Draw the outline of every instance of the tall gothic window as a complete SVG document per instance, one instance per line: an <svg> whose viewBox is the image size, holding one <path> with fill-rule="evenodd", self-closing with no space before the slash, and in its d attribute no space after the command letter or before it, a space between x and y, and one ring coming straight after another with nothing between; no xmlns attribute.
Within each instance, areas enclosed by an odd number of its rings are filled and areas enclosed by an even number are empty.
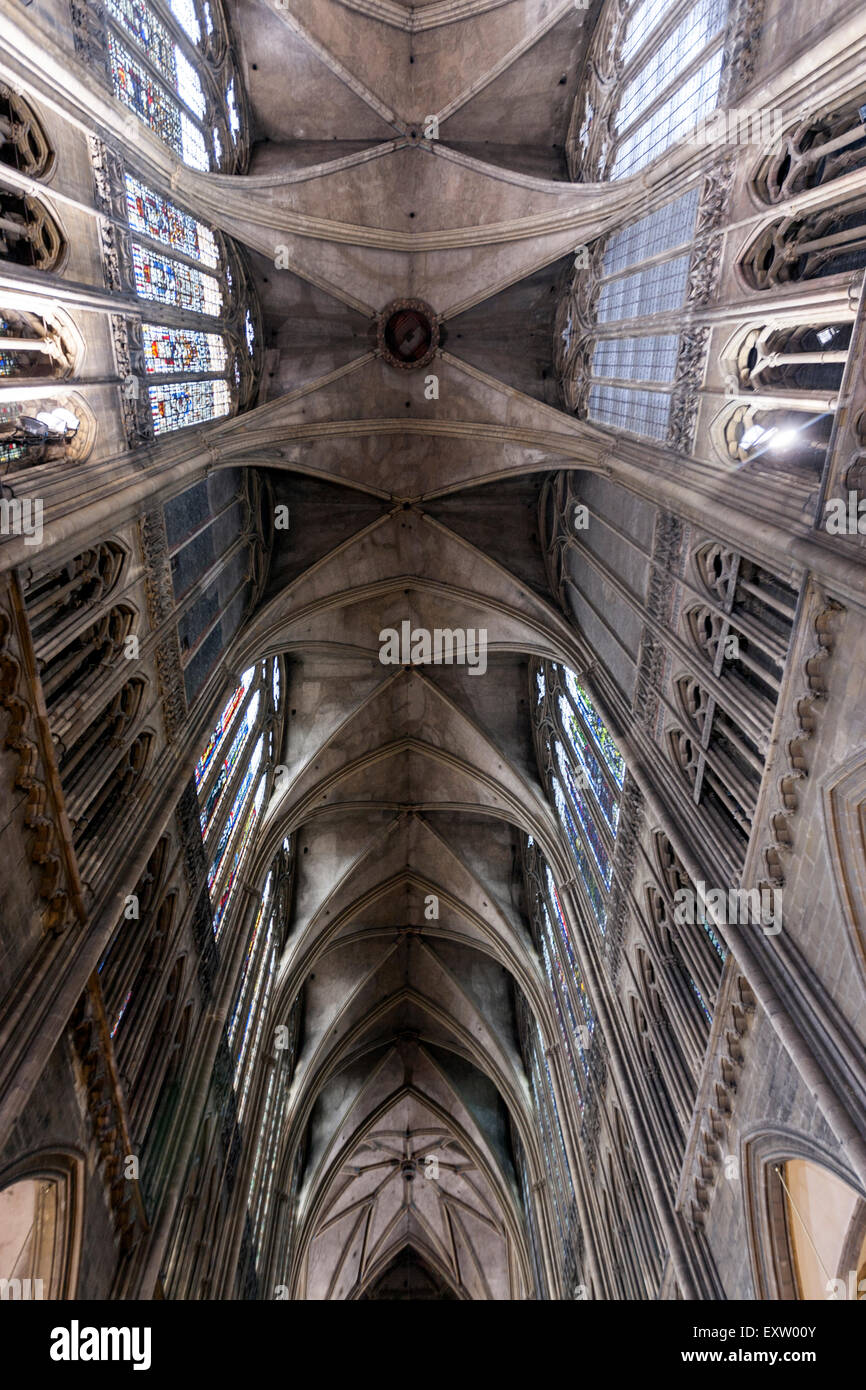
<svg viewBox="0 0 866 1390"><path fill-rule="evenodd" d="M559 1237L559 1248L562 1254L564 1280L569 1293L578 1276L579 1230L573 1180L568 1160L554 1088L539 1026L522 994L517 994L518 1029L521 1051L528 1078L539 1129L550 1194Z"/></svg>
<svg viewBox="0 0 866 1390"><path fill-rule="evenodd" d="M155 436L227 416L248 399L252 390L257 333L251 309L239 301L228 247L205 225L126 171L124 178L130 236L129 250L132 281L138 298L153 302L152 317L128 326L131 342L138 344L147 406L145 425ZM162 306L190 314L189 326L167 325L159 321Z"/></svg>
<svg viewBox="0 0 866 1390"><path fill-rule="evenodd" d="M232 172L243 162L246 140L238 81L228 49L224 17L212 11L208 0L107 0L104 10L91 19L90 29L102 19L106 67L115 96L175 153L194 170Z"/></svg>
<svg viewBox="0 0 866 1390"><path fill-rule="evenodd" d="M728 12L728 0L692 0L687 6L666 4L658 0L643 0L632 8L624 33L622 53L624 64L615 119L616 137L611 176L619 179L636 173L689 133L697 122L716 108L723 55L722 47Z"/></svg>
<svg viewBox="0 0 866 1390"><path fill-rule="evenodd" d="M573 115L573 161L584 180L633 176L691 133L718 105L724 61L724 47L730 7L729 0L630 0L606 5L596 27L587 72Z"/></svg>
<svg viewBox="0 0 866 1390"><path fill-rule="evenodd" d="M273 761L278 692L273 672L278 658L259 662L248 669L226 703L194 772L199 805L202 841L208 865L207 883L212 905L214 938L219 941L263 812L269 771Z"/></svg>
<svg viewBox="0 0 866 1390"><path fill-rule="evenodd" d="M561 324L558 355L566 402L580 415L606 425L665 441L668 437L681 337L676 316L686 302L700 189L697 185L678 198L615 233L594 250L587 269L577 268ZM651 331L655 317L659 331Z"/></svg>
<svg viewBox="0 0 866 1390"><path fill-rule="evenodd" d="M533 939L543 963L556 1015L564 1052L578 1105L582 1111L588 1098L591 1071L589 1051L596 1024L552 873L532 838L528 837L524 847L523 860L530 923Z"/></svg>
<svg viewBox="0 0 866 1390"><path fill-rule="evenodd" d="M546 662L536 668L535 722L537 755L550 796L577 867L582 894L601 932L605 929L607 898L612 883L613 855L625 766L611 735L601 719L586 688L567 667Z"/></svg>
<svg viewBox="0 0 866 1390"><path fill-rule="evenodd" d="M266 558L263 525L264 504L260 481L254 470L220 469L165 503L164 512L166 542L176 603L178 640L187 701L192 704L241 625L263 582Z"/></svg>

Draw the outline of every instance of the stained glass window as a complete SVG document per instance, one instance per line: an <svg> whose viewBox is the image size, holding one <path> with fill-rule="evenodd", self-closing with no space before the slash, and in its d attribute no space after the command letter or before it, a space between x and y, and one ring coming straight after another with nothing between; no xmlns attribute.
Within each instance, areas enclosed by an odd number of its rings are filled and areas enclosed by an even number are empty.
<svg viewBox="0 0 866 1390"><path fill-rule="evenodd" d="M273 704L275 710L279 710L280 695L281 694L279 660L274 660L273 668L272 685Z"/></svg>
<svg viewBox="0 0 866 1390"><path fill-rule="evenodd" d="M235 91L235 82L233 77L229 83L226 92L226 104L228 116L229 127L233 137L236 140L240 132L240 117L237 107Z"/></svg>
<svg viewBox="0 0 866 1390"><path fill-rule="evenodd" d="M264 797L266 779L264 775L260 780L249 812L232 858L231 864L213 919L214 936L218 938L225 919L225 914L238 880L238 876L251 842Z"/></svg>
<svg viewBox="0 0 866 1390"><path fill-rule="evenodd" d="M199 44L201 40L201 29L193 0L169 0L171 11L189 37L195 44Z"/></svg>
<svg viewBox="0 0 866 1390"><path fill-rule="evenodd" d="M578 708L617 784L622 788L625 772L625 765L613 739L597 712L589 696L568 667L563 668L567 689Z"/></svg>
<svg viewBox="0 0 866 1390"><path fill-rule="evenodd" d="M587 735L567 701L560 695L558 702L558 707L563 729L568 739L571 751L588 778L596 799L612 832L616 833L619 810L617 801Z"/></svg>
<svg viewBox="0 0 866 1390"><path fill-rule="evenodd" d="M555 745L555 752L561 775L571 797L571 801L577 812L580 823L603 878L606 888L610 886L612 869L608 853L602 836L595 823L593 811L581 787L578 785L562 744L558 740Z"/></svg>
<svg viewBox="0 0 866 1390"><path fill-rule="evenodd" d="M169 383L148 388L150 408L154 431L157 435L191 425L226 416L230 413L231 399L228 384L222 379Z"/></svg>
<svg viewBox="0 0 866 1390"><path fill-rule="evenodd" d="M175 46L171 35L165 26L152 11L146 0L106 0L106 6L109 13L145 50L151 63L173 84L175 80Z"/></svg>
<svg viewBox="0 0 866 1390"><path fill-rule="evenodd" d="M260 701L259 691L255 691L243 713L238 730L230 744L200 815L202 837L205 837L215 815L221 806L225 790L256 723Z"/></svg>
<svg viewBox="0 0 866 1390"><path fill-rule="evenodd" d="M589 857L585 850L561 787L557 779L553 778L551 783L556 810L565 831L598 924L604 930L606 915L605 901L591 864Z"/></svg>
<svg viewBox="0 0 866 1390"><path fill-rule="evenodd" d="M126 174L127 212L130 227L211 268L216 268L219 262L219 255L214 235L208 227L148 188L133 176Z"/></svg>
<svg viewBox="0 0 866 1390"><path fill-rule="evenodd" d="M237 792L224 825L217 848L208 876L208 888L212 888L222 874L227 862L228 850L236 828L243 814L244 808L252 787L255 775L262 757L264 740L263 734L258 740L243 780Z"/></svg>
<svg viewBox="0 0 866 1390"><path fill-rule="evenodd" d="M252 357L254 351L255 339L255 332L250 312L248 308L245 317L245 335L249 353Z"/></svg>
<svg viewBox="0 0 866 1390"><path fill-rule="evenodd" d="M132 241L132 253L136 291L139 297L217 317L222 310L223 298L218 280L213 276L149 249Z"/></svg>
<svg viewBox="0 0 866 1390"><path fill-rule="evenodd" d="M195 769L195 790L199 791L222 746L235 718L252 683L256 667L250 667L243 674L240 683L232 693L216 725L205 749Z"/></svg>
<svg viewBox="0 0 866 1390"><path fill-rule="evenodd" d="M132 111L158 136L179 155L184 156L179 106L169 94L132 55L109 29L108 36L109 58L115 94Z"/></svg>
<svg viewBox="0 0 866 1390"><path fill-rule="evenodd" d="M114 1038L130 1002L132 992L131 987L127 992L118 1012L110 1032L110 1038Z"/></svg>
<svg viewBox="0 0 866 1390"><path fill-rule="evenodd" d="M220 335L182 329L175 329L143 323L142 330L146 372L152 373L199 372L222 371L226 365L227 353L224 340Z"/></svg>

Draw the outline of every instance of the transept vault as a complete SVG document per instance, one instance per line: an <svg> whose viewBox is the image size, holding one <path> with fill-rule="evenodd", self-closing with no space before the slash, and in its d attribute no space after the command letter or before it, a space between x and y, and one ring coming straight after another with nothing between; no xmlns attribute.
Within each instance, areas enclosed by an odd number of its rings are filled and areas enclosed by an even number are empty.
<svg viewBox="0 0 866 1390"><path fill-rule="evenodd" d="M42 1279L45 1298L184 1300L703 1300L866 1296L865 559L858 507L866 447L862 291L866 252L863 6L838 0L820 18L798 0L178 0L0 5L0 672L3 884L0 888L0 1282ZM713 112L762 114L708 132Z"/></svg>

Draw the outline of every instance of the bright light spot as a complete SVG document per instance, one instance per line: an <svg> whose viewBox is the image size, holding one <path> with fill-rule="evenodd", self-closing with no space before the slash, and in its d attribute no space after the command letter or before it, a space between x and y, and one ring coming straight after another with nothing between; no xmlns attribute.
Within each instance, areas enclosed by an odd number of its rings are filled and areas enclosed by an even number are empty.
<svg viewBox="0 0 866 1390"><path fill-rule="evenodd" d="M771 446L774 451L783 451L789 449L798 440L798 430L791 428L787 429L774 431L774 435Z"/></svg>

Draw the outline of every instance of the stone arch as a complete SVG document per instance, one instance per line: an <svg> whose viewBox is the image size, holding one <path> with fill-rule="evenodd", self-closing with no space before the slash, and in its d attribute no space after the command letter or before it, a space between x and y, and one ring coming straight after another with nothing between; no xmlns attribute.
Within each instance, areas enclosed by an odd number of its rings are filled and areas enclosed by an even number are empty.
<svg viewBox="0 0 866 1390"><path fill-rule="evenodd" d="M73 1150L46 1150L17 1160L0 1172L0 1280L31 1281L30 1291L18 1291L13 1283L9 1297L40 1297L54 1300L74 1298L76 1292L81 1249L84 1191L84 1165L82 1157ZM33 1292L33 1280L41 1280L41 1292Z"/></svg>

